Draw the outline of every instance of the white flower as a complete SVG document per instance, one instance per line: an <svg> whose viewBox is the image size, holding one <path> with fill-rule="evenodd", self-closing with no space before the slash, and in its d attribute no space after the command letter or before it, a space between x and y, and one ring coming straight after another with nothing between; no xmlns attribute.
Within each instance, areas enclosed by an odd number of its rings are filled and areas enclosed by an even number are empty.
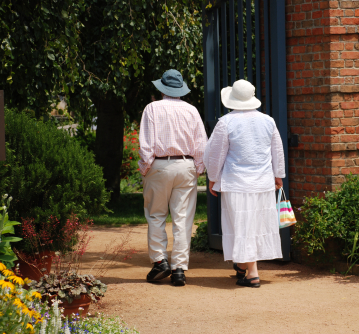
<svg viewBox="0 0 359 334"><path fill-rule="evenodd" d="M5 199L8 197L8 194L4 194L2 198Z"/></svg>
<svg viewBox="0 0 359 334"><path fill-rule="evenodd" d="M9 201L12 201L13 197L11 195L9 198Z"/></svg>
<svg viewBox="0 0 359 334"><path fill-rule="evenodd" d="M79 307L79 311L80 309L81 311L85 309L81 307Z"/></svg>

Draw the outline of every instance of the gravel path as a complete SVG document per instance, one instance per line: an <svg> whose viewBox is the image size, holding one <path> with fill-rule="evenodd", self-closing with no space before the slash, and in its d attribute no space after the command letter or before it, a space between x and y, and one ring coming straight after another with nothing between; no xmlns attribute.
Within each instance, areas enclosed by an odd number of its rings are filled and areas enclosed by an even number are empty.
<svg viewBox="0 0 359 334"><path fill-rule="evenodd" d="M131 246L137 250L130 260L119 262L109 270L101 280L108 285L108 291L99 310L104 313L118 315L131 326L137 328L141 334L172 334L211 333L232 334L303 333L359 333L359 277L352 277L345 279L340 275L331 274L327 271L321 271L297 264L268 261L259 263L260 276L262 286L258 289L244 288L236 286L231 263L224 263L222 254L192 253L190 259L190 269L186 274L188 284L184 287L172 287L169 277L156 284L146 283L145 278L151 267L147 253L147 225L134 226L136 227L106 228L95 228L89 251L85 256L85 268L91 267L104 248L105 244L125 234L131 229ZM171 235L171 224L167 224L167 233ZM173 240L169 239L169 250Z"/></svg>

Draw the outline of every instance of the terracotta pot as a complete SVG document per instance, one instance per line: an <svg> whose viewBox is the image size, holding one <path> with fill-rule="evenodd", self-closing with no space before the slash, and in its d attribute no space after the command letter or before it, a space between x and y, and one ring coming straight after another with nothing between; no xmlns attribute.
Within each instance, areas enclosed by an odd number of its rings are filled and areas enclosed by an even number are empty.
<svg viewBox="0 0 359 334"><path fill-rule="evenodd" d="M58 306L65 308L64 309L64 316L70 316L74 313L75 314L80 314L81 312L81 316L85 316L88 313L89 307L91 303L91 298L86 294L81 294L79 299L74 299L72 303L70 304L64 299L60 299L63 303ZM80 306L84 310L79 310Z"/></svg>
<svg viewBox="0 0 359 334"><path fill-rule="evenodd" d="M39 281L40 278L51 271L52 258L55 252L48 251L44 251L35 256L35 260L31 262L31 263L24 258L22 259L20 254L17 254L18 258L15 262L15 268L17 264L19 264L20 274L21 277L26 278L33 280Z"/></svg>

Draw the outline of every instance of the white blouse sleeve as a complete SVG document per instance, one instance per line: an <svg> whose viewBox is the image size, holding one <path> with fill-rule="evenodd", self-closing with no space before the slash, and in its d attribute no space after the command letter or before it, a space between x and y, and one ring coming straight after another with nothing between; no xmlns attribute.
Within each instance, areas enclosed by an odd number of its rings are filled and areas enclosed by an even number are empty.
<svg viewBox="0 0 359 334"><path fill-rule="evenodd" d="M229 144L227 128L226 124L220 120L215 127L206 147L204 157L204 163L206 167L209 180L215 182L219 181L221 175L221 171L223 167L227 154L229 148Z"/></svg>
<svg viewBox="0 0 359 334"><path fill-rule="evenodd" d="M282 141L278 130L276 126L275 125L275 129L273 133L271 143L272 165L274 176L277 178L285 178L285 163L283 147Z"/></svg>

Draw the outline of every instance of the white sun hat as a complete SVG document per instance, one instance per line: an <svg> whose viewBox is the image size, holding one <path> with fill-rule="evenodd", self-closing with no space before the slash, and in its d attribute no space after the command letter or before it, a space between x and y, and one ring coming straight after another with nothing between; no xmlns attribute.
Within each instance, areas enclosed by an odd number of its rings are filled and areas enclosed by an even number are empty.
<svg viewBox="0 0 359 334"><path fill-rule="evenodd" d="M255 96L255 87L249 82L242 79L234 82L233 87L229 86L221 90L221 99L224 106L229 109L236 110L253 110L258 108L261 106L261 102Z"/></svg>

